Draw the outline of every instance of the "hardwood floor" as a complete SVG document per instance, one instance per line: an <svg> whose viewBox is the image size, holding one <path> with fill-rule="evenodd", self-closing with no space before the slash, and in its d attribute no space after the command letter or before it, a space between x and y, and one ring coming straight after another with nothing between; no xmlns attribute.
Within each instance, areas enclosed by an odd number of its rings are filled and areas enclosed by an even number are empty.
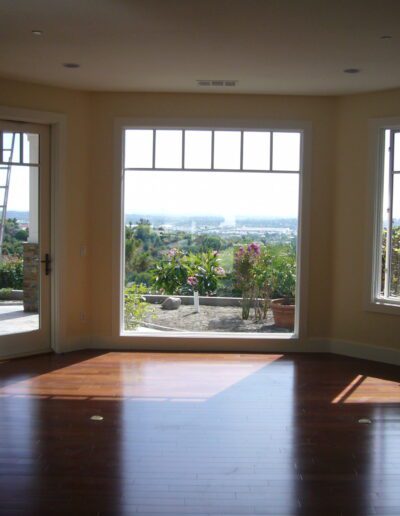
<svg viewBox="0 0 400 516"><path fill-rule="evenodd" d="M400 515L400 368L330 355L265 355L81 352L60 356L50 355L0 362L0 514L49 515L264 515ZM361 418L371 419L371 424L359 424ZM102 416L103 420L91 420L93 415Z"/></svg>

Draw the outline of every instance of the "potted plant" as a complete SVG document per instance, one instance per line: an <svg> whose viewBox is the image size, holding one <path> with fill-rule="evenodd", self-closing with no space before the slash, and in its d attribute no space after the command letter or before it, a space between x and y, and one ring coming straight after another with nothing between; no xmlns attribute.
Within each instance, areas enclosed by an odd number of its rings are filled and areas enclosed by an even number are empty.
<svg viewBox="0 0 400 516"><path fill-rule="evenodd" d="M276 326L282 328L294 330L295 304L296 272L296 262L295 253L291 251L277 255L272 258L271 263L271 289L272 293L271 308Z"/></svg>

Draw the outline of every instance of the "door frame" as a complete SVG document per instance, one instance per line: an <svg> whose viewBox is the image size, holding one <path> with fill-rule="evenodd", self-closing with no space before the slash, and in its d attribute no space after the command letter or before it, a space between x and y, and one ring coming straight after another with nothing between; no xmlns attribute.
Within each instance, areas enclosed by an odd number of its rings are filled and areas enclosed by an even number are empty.
<svg viewBox="0 0 400 516"><path fill-rule="evenodd" d="M66 234L66 206L65 197L61 193L65 191L66 173L66 141L67 119L66 114L4 106L0 106L0 119L12 122L25 122L46 125L50 127L50 212L51 216L50 227L50 243L52 262L51 291L50 298L50 347L54 352L59 353L66 350L66 339L65 322L61 316L63 307L60 294L63 288L62 270L66 270L64 262L65 258L64 243L61 235ZM10 358L27 354L28 353L19 353L0 358ZM43 348L35 352L44 353ZM33 350L29 355L35 354Z"/></svg>

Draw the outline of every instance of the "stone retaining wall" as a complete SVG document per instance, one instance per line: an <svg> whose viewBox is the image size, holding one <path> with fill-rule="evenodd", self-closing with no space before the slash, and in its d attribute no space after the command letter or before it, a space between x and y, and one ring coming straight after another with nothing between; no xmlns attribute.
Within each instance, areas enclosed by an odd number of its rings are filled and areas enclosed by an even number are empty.
<svg viewBox="0 0 400 516"><path fill-rule="evenodd" d="M221 297L203 296L198 297L200 301L200 305L207 306L229 306L238 307L242 306L242 298L230 297ZM193 296L182 296L154 295L146 294L144 296L147 302L154 304L160 304L168 297L178 297L182 300L182 305L193 305L194 303Z"/></svg>

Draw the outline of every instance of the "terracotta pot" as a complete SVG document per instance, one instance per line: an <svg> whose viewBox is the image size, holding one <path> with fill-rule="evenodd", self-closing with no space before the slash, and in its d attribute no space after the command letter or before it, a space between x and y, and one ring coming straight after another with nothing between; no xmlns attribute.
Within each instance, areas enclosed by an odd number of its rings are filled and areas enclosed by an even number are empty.
<svg viewBox="0 0 400 516"><path fill-rule="evenodd" d="M275 324L278 327L293 330L294 328L295 304L283 304L284 300L283 298L271 300L271 308L273 313Z"/></svg>

